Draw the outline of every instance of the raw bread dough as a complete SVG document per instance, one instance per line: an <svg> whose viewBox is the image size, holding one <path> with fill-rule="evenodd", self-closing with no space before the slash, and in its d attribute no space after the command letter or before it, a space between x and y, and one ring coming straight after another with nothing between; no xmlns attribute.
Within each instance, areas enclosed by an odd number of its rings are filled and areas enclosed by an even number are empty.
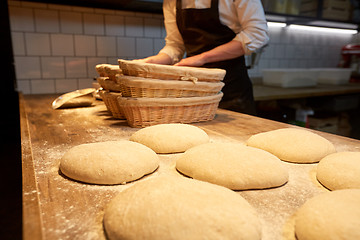
<svg viewBox="0 0 360 240"><path fill-rule="evenodd" d="M220 186L179 176L163 175L138 182L117 195L106 208L104 216L104 225L106 233L110 240L117 239L154 239L179 240L188 239L190 240L201 239L215 240L222 239L246 240L261 239L261 224L254 209L250 205L249 203L238 194L230 190Z"/></svg>
<svg viewBox="0 0 360 240"><path fill-rule="evenodd" d="M209 142L209 137L206 132L199 128L195 126L186 124L179 124L176 123L172 124L160 124L144 128L139 130L133 134L130 138L131 141L137 142L145 145L152 149L157 153L176 153L183 152L192 147L201 144Z"/></svg>
<svg viewBox="0 0 360 240"><path fill-rule="evenodd" d="M92 143L79 145L72 148L64 154L60 162L60 169L63 174L70 178L87 183L102 184L121 184L141 178L141 177L154 171L159 167L159 159L156 153L149 148L141 144L129 141L108 141L104 142Z"/></svg>
<svg viewBox="0 0 360 240"><path fill-rule="evenodd" d="M310 163L319 162L324 157L332 153L336 152L334 145L329 141L319 135L306 130L294 128L285 128L257 134L250 137L247 141L247 145L265 150L275 155L284 161L296 163Z"/></svg>
<svg viewBox="0 0 360 240"><path fill-rule="evenodd" d="M325 240L340 240L338 239L355 240L360 239L360 189L346 189L344 190L338 190L321 194L307 201L298 211L295 217L295 232L298 240L308 239Z"/></svg>
<svg viewBox="0 0 360 240"><path fill-rule="evenodd" d="M176 168L182 173L195 179L201 180L224 186L234 190L257 189L276 187L285 184L288 180L289 175L282 162L275 156L263 150L247 146L237 143L207 143L192 148L188 150L177 159L176 164Z"/></svg>
<svg viewBox="0 0 360 240"><path fill-rule="evenodd" d="M345 189L352 188L360 188L360 152L337 152L339 153L334 153L327 156L320 161L317 167L317 180L321 183L326 187L331 190Z"/></svg>

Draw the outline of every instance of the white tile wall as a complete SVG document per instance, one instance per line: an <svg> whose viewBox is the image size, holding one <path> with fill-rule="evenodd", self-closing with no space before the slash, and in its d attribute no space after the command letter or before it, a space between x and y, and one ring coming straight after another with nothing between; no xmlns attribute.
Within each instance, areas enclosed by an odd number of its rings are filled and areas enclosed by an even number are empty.
<svg viewBox="0 0 360 240"><path fill-rule="evenodd" d="M26 94L49 93L61 93L70 91L80 88L90 87L96 74L95 65L101 63L117 64L117 58L129 59L146 57L157 53L164 45L165 30L162 15L125 11L70 6L12 0L8 0L13 47L15 62L18 90ZM340 59L340 51L342 46L353 41L353 37L349 35L339 35L279 29L271 28L269 32L271 39L269 45L265 48L258 65L253 69L248 70L250 77L260 77L262 68L329 67L335 67Z"/></svg>

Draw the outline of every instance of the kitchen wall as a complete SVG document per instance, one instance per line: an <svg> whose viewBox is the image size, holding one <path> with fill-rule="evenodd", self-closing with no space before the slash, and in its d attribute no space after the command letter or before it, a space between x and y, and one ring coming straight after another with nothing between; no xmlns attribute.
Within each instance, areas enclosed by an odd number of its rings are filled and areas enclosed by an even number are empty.
<svg viewBox="0 0 360 240"><path fill-rule="evenodd" d="M60 93L71 91L80 88L90 87L96 76L95 65L101 63L117 64L117 58L129 59L140 58L155 54L163 47L165 34L162 15L136 12L89 8L31 2L8 0L11 29L17 81L17 89L25 94ZM355 41L353 36L324 33L299 31L281 28L269 28L271 41L264 50L257 66L249 71L250 77L256 79L261 76L261 69L268 68L328 67L336 67L340 59L340 52L343 45Z"/></svg>

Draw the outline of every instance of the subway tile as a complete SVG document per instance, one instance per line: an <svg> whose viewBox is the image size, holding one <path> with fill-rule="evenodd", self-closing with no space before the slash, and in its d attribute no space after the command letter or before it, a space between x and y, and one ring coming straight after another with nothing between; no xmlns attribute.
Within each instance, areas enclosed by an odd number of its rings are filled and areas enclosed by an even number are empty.
<svg viewBox="0 0 360 240"><path fill-rule="evenodd" d="M78 12L90 13L94 13L94 8L86 7L73 6L72 9L73 11Z"/></svg>
<svg viewBox="0 0 360 240"><path fill-rule="evenodd" d="M55 80L51 79L44 79L46 80L40 79L34 79L36 80L31 80L31 93L34 94L42 94L51 93L55 93Z"/></svg>
<svg viewBox="0 0 360 240"><path fill-rule="evenodd" d="M123 36L125 32L124 22L124 18L123 16L111 15L106 15L105 18L105 35L110 36Z"/></svg>
<svg viewBox="0 0 360 240"><path fill-rule="evenodd" d="M135 16L135 12L131 11L116 10L115 9L115 13L116 15L127 16Z"/></svg>
<svg viewBox="0 0 360 240"><path fill-rule="evenodd" d="M96 51L95 36L77 35L76 34L74 38L75 40L75 55L78 56L96 56Z"/></svg>
<svg viewBox="0 0 360 240"><path fill-rule="evenodd" d="M141 58L150 56L154 55L153 48L153 39L149 38L137 38L136 41L136 57L140 57Z"/></svg>
<svg viewBox="0 0 360 240"><path fill-rule="evenodd" d="M86 58L82 57L65 57L65 64L66 78L80 78L87 77L87 71Z"/></svg>
<svg viewBox="0 0 360 240"><path fill-rule="evenodd" d="M23 7L32 8L40 8L45 9L47 8L47 4L45 3L34 2L22 1L22 5Z"/></svg>
<svg viewBox="0 0 360 240"><path fill-rule="evenodd" d="M119 58L126 57L134 57L136 56L135 49L135 38L121 37L117 37L117 56L118 54Z"/></svg>
<svg viewBox="0 0 360 240"><path fill-rule="evenodd" d="M165 39L163 38L165 38L167 33L166 34L166 30L163 22L162 21L161 30L161 38Z"/></svg>
<svg viewBox="0 0 360 240"><path fill-rule="evenodd" d="M97 48L96 46L97 52L97 56L115 56L117 55L116 50L116 38L114 37L104 37L98 36L96 39Z"/></svg>
<svg viewBox="0 0 360 240"><path fill-rule="evenodd" d="M95 82L97 82L92 79L93 78L80 78L79 80L78 78L78 83L79 89L90 88L91 88L93 87L92 83Z"/></svg>
<svg viewBox="0 0 360 240"><path fill-rule="evenodd" d="M31 94L30 80L17 80L17 87L16 89L17 91L22 93L23 94Z"/></svg>
<svg viewBox="0 0 360 240"><path fill-rule="evenodd" d="M56 10L65 11L71 11L72 9L73 8L69 5L53 4L49 3L48 5L48 9Z"/></svg>
<svg viewBox="0 0 360 240"><path fill-rule="evenodd" d="M13 54L16 55L25 55L25 47L24 34L21 32L12 32L11 35L12 40Z"/></svg>
<svg viewBox="0 0 360 240"><path fill-rule="evenodd" d="M113 15L115 14L115 10L109 9L100 8L96 8L94 9L95 13L106 15Z"/></svg>
<svg viewBox="0 0 360 240"><path fill-rule="evenodd" d="M98 64L109 63L106 58L107 57L88 57L87 60L87 70L88 72L87 76L91 78L97 77L98 75L98 74L95 69L95 66Z"/></svg>
<svg viewBox="0 0 360 240"><path fill-rule="evenodd" d="M154 53L157 54L165 45L165 41L162 37L161 39L154 39Z"/></svg>
<svg viewBox="0 0 360 240"><path fill-rule="evenodd" d="M82 34L83 32L82 14L77 12L73 12L64 11L60 12L60 24L61 32L63 33Z"/></svg>
<svg viewBox="0 0 360 240"><path fill-rule="evenodd" d="M32 9L23 8L15 7L9 7L9 16L11 31L17 31L32 32L35 30L35 26L34 22L33 13Z"/></svg>
<svg viewBox="0 0 360 240"><path fill-rule="evenodd" d="M100 14L91 14L85 13L83 14L84 26L84 32L85 34L94 35L104 35L105 30L104 29L104 16Z"/></svg>
<svg viewBox="0 0 360 240"><path fill-rule="evenodd" d="M145 34L143 34L144 30L143 22L143 18L137 17L125 17L125 34L126 36L135 37L141 37Z"/></svg>
<svg viewBox="0 0 360 240"><path fill-rule="evenodd" d="M8 2L8 6L21 6L21 1L13 0L9 0Z"/></svg>
<svg viewBox="0 0 360 240"><path fill-rule="evenodd" d="M135 16L138 17L147 18L151 18L152 17L152 13L140 12L135 12Z"/></svg>
<svg viewBox="0 0 360 240"><path fill-rule="evenodd" d="M73 35L63 34L52 34L50 35L51 41L52 55L55 56L74 56L74 42Z"/></svg>
<svg viewBox="0 0 360 240"><path fill-rule="evenodd" d="M17 79L28 79L41 78L41 74L40 61L39 57L18 57L14 57L15 62L15 66L16 74Z"/></svg>
<svg viewBox="0 0 360 240"><path fill-rule="evenodd" d="M54 10L40 9L36 9L34 10L35 18L35 27L37 32L57 33L60 32L58 11Z"/></svg>
<svg viewBox="0 0 360 240"><path fill-rule="evenodd" d="M275 47L274 51L275 55L274 57L278 59L286 58L285 57L285 45L283 44L277 44L273 47Z"/></svg>
<svg viewBox="0 0 360 240"><path fill-rule="evenodd" d="M76 79L72 79L68 78L69 79L55 79L55 92L58 93L65 93L77 90L78 89L79 89Z"/></svg>
<svg viewBox="0 0 360 240"><path fill-rule="evenodd" d="M25 33L25 37L26 49L27 55L47 56L51 55L50 42L50 38L49 34L41 33Z"/></svg>
<svg viewBox="0 0 360 240"><path fill-rule="evenodd" d="M294 58L295 56L295 46L291 44L287 44L285 47L285 58L290 59L290 58Z"/></svg>
<svg viewBox="0 0 360 240"><path fill-rule="evenodd" d="M157 38L161 37L161 21L160 19L146 18L145 17L144 26L144 36L147 37Z"/></svg>
<svg viewBox="0 0 360 240"><path fill-rule="evenodd" d="M42 78L64 78L65 76L65 71L64 58L62 57L42 57L41 60L41 66L42 74Z"/></svg>
<svg viewBox="0 0 360 240"><path fill-rule="evenodd" d="M107 57L107 61L106 62L110 64L117 65L118 63L118 59L120 58L116 57Z"/></svg>

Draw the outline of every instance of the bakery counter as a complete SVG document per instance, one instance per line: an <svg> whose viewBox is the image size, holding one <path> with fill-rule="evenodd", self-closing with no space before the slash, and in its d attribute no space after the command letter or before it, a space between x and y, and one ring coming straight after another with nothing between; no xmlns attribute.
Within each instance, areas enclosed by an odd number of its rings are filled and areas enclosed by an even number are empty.
<svg viewBox="0 0 360 240"><path fill-rule="evenodd" d="M308 87L286 88L268 86L260 84L254 84L254 95L255 101L281 100L284 99L306 98L313 97L332 96L339 95L356 94L360 93L360 83L351 83L343 85L322 85L320 84L313 87Z"/></svg>
<svg viewBox="0 0 360 240"><path fill-rule="evenodd" d="M58 96L52 95L20 95L21 133L23 180L23 236L24 240L41 239L106 239L102 222L105 207L114 196L121 191L144 179L163 174L179 174L175 169L175 162L179 154L160 154L160 166L155 172L137 181L121 185L97 185L81 183L70 179L61 174L59 167L60 159L67 150L79 144L113 140L124 140L139 129L129 127L125 120L118 120L111 117L102 101L97 101L90 107L74 108L53 110L50 103ZM289 172L290 177L288 182L283 186L271 189L257 190L235 191L243 197L256 209L262 224L263 240L295 239L293 229L293 215L299 207L309 198L319 193L328 191L316 181L315 174L316 164L298 164L284 163ZM287 127L296 127L282 123L219 109L213 121L192 124L206 130L212 142L245 142L252 134ZM338 151L360 151L360 141L327 133L313 131L333 142Z"/></svg>

